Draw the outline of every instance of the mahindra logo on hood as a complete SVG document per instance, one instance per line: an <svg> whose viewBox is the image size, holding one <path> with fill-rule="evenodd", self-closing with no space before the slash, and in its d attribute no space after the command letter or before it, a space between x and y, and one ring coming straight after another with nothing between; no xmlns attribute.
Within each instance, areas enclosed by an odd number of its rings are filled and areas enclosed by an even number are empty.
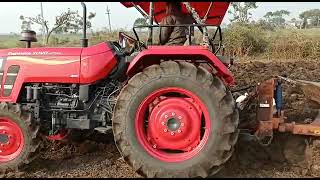
<svg viewBox="0 0 320 180"><path fill-rule="evenodd" d="M30 52L13 52L15 53L11 52L8 52L8 56L17 55L32 55L32 53Z"/></svg>
<svg viewBox="0 0 320 180"><path fill-rule="evenodd" d="M40 51L36 52L8 52L8 56L12 56L21 55L25 56L40 55L60 55L63 53L59 52L53 52L43 51Z"/></svg>

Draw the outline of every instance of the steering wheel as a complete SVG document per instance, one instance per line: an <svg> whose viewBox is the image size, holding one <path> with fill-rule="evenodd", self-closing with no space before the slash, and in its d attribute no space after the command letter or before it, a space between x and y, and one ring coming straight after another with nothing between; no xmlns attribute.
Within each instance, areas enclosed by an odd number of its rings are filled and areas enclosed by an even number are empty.
<svg viewBox="0 0 320 180"><path fill-rule="evenodd" d="M119 32L119 41L122 47L122 50L123 48L125 52L126 50L124 49L128 47L126 47L126 43L127 41L129 45L130 43L130 45L131 46L129 50L128 52L127 50L128 54L132 54L135 50L141 50L141 46L142 47L146 49L147 47L144 43L139 41L132 37L128 35L123 32Z"/></svg>

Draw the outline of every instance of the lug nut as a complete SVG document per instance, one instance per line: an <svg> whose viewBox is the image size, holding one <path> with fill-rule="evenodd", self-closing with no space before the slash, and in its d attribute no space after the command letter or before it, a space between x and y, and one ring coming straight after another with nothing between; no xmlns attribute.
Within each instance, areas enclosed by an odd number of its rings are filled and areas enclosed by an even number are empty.
<svg viewBox="0 0 320 180"><path fill-rule="evenodd" d="M178 116L178 119L182 119L182 116Z"/></svg>
<svg viewBox="0 0 320 180"><path fill-rule="evenodd" d="M162 125L165 125L165 122L161 122Z"/></svg>
<svg viewBox="0 0 320 180"><path fill-rule="evenodd" d="M181 130L179 128L178 133L181 133Z"/></svg>
<svg viewBox="0 0 320 180"><path fill-rule="evenodd" d="M181 126L184 126L184 123L181 123Z"/></svg>
<svg viewBox="0 0 320 180"><path fill-rule="evenodd" d="M164 129L164 132L167 132L167 129Z"/></svg>
<svg viewBox="0 0 320 180"><path fill-rule="evenodd" d="M172 116L175 116L175 112L172 112Z"/></svg>
<svg viewBox="0 0 320 180"><path fill-rule="evenodd" d="M174 132L171 132L171 135L174 135Z"/></svg>
<svg viewBox="0 0 320 180"><path fill-rule="evenodd" d="M157 146L155 145L157 144L153 145L153 149L154 147L156 149Z"/></svg>
<svg viewBox="0 0 320 180"><path fill-rule="evenodd" d="M165 115L166 120L168 117L168 115Z"/></svg>

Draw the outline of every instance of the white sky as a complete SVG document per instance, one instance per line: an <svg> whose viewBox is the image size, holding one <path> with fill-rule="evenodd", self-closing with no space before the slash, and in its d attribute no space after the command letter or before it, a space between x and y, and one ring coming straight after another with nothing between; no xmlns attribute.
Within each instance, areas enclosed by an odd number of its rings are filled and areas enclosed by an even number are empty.
<svg viewBox="0 0 320 180"><path fill-rule="evenodd" d="M131 28L135 19L139 17L142 17L139 12L137 12L135 8L130 8L128 9L118 2L87 2L87 12L96 12L96 17L92 21L93 29L100 29L104 28L108 26L108 21L106 13L106 6L108 5L111 12L111 24L113 29L122 28ZM20 15L29 16L35 16L40 13L40 2L0 2L0 34L9 33L11 32L20 33L21 21L19 18ZM252 11L252 17L256 20L260 18L269 11L273 11L283 9L287 10L291 12L291 14L288 18L298 17L299 13L309 9L320 8L320 2L257 2L258 8ZM43 2L44 15L50 22L54 22L54 17L69 8L73 10L78 10L82 16L82 7L80 2ZM227 14L224 19L223 23L228 23L231 16ZM39 29L38 27L34 27L33 30L38 31Z"/></svg>

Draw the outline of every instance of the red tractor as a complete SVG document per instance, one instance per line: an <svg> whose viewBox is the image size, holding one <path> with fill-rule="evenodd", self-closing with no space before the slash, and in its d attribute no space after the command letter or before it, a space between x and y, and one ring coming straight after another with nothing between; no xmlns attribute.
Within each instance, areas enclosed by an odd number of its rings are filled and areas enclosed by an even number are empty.
<svg viewBox="0 0 320 180"><path fill-rule="evenodd" d="M123 158L140 174L147 177L206 177L217 172L231 156L238 136L238 111L235 105L235 101L228 87L234 83L233 76L228 68L233 62L227 58L216 54L223 50L220 24L229 6L228 2L198 2L182 3L183 11L192 15L198 23L183 25L191 28L198 27L203 34L203 45L192 44L188 46L158 46L152 44L152 30L164 15L165 2L122 2L125 7L135 7L150 19L148 44L140 41L138 36L134 38L120 32L120 42L105 42L89 47L86 35L86 22L84 22L82 48L31 48L31 42L36 41L35 33L31 31L24 31L22 40L27 42L27 48L0 49L1 70L0 79L0 170L14 169L30 161L37 151L40 141L40 134L52 139L62 139L70 129L104 131L112 128L115 142ZM135 44L130 51L125 51L123 40ZM216 26L216 31L212 37L209 36L207 26ZM84 20L86 19L86 9L83 2ZM141 27L132 28L137 36L135 29Z"/></svg>

